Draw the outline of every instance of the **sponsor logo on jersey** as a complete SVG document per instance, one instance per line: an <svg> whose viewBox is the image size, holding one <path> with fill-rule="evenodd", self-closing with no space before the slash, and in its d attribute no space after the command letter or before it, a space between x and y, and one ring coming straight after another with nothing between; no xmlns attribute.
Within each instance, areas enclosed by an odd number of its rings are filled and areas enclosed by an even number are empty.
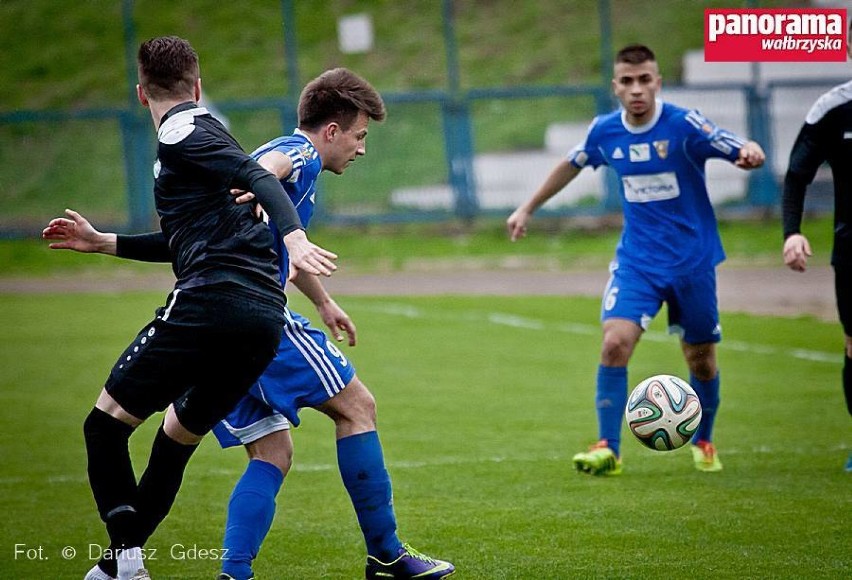
<svg viewBox="0 0 852 580"><path fill-rule="evenodd" d="M625 198L629 203L643 203L673 199L679 197L680 193L677 178L675 172L665 172L656 174L624 176L622 180Z"/></svg>
<svg viewBox="0 0 852 580"><path fill-rule="evenodd" d="M648 143L640 143L638 144L631 144L629 147L629 158L631 162L641 162L650 161L650 147Z"/></svg>
<svg viewBox="0 0 852 580"><path fill-rule="evenodd" d="M852 131L845 131L843 137L845 139L852 139Z"/></svg>
<svg viewBox="0 0 852 580"><path fill-rule="evenodd" d="M668 154L669 140L663 140L659 141L654 141L653 145L659 158L662 159L666 159Z"/></svg>
<svg viewBox="0 0 852 580"><path fill-rule="evenodd" d="M613 151L612 158L615 159L623 159L624 155L623 150L619 147L615 147L617 148Z"/></svg>

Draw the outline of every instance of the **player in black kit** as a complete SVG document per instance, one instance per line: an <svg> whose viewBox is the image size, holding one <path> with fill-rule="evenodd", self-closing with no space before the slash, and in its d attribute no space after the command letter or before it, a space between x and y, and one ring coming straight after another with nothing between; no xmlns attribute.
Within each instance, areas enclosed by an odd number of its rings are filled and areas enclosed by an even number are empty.
<svg viewBox="0 0 852 580"><path fill-rule="evenodd" d="M791 151L789 165L784 181L783 204L783 222L784 238L783 255L786 265L795 271L805 272L808 257L812 255L809 241L801 232L805 194L819 167L826 161L831 168L834 188L834 238L831 262L835 272L835 289L838 312L845 336L845 352L842 380L848 412L852 416L852 80L832 89L817 100L810 110ZM849 23L847 51L852 58L852 21ZM845 466L846 471L852 473L852 453Z"/></svg>
<svg viewBox="0 0 852 580"><path fill-rule="evenodd" d="M292 266L312 274L331 275L335 255L308 242L295 209L277 179L245 153L224 127L198 104L201 88L197 54L186 40L164 36L142 43L138 55L138 100L150 110L158 136L158 158L154 168L156 207L177 281L166 302L116 362L95 406L84 422L90 486L110 539L110 551L117 556L105 569L95 566L85 578L149 579L144 566L142 546L169 511L180 486L185 467L203 436L234 407L274 357L284 323L285 298L280 281L270 228L255 217L250 206L232 203L231 187L252 191L278 228L289 253ZM165 409L167 414L154 440L148 464L137 485L127 444L134 429L152 414ZM144 239L136 240L136 247L145 248Z"/></svg>

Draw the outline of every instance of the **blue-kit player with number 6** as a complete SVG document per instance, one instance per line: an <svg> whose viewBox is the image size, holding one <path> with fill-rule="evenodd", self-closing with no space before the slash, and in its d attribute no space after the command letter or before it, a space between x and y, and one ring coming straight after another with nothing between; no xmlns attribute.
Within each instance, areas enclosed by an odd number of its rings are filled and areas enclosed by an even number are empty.
<svg viewBox="0 0 852 580"><path fill-rule="evenodd" d="M713 124L698 112L657 100L662 81L654 53L644 45L629 45L617 53L612 88L622 108L594 119L584 140L557 165L536 192L506 220L512 242L524 236L531 217L539 207L569 184L586 167L610 166L619 177L623 216L623 228L602 301L603 342L597 375L596 402L599 430L598 441L587 451L576 454L572 461L577 471L594 475L617 475L621 473L620 436L628 389L627 365L640 338L663 305L667 303L669 333L678 334L693 386L702 404L704 418L691 443L695 467L702 471L719 471L722 467L712 441L713 425L719 402L719 376L715 348L721 337L716 290L716 267L725 257L705 179L705 162L712 157L726 160L745 170L760 167L766 157L761 147Z"/></svg>

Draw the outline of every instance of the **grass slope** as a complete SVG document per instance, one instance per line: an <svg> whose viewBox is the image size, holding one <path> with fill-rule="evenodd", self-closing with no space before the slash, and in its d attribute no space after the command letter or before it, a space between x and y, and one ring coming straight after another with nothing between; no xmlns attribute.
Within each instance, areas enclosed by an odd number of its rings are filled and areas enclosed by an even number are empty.
<svg viewBox="0 0 852 580"><path fill-rule="evenodd" d="M25 109L134 108L135 72L125 57L121 3L110 0L8 0L0 3L0 65L5 83L0 84L0 113ZM461 88L608 84L609 73L601 73L598 2L591 0L525 2L456 0L454 6ZM326 2L294 2L299 85L330 67L347 66L360 73L384 93L447 89L449 84L443 34L441 2L366 0L334 0ZM35 224L69 204L111 223L125 223L127 211L122 132L117 120L73 120L0 126L0 228ZM152 0L135 0L133 14L137 40L170 33L189 37L200 54L205 94L215 102L297 96L302 86L290 86L283 36L281 3L260 0L226 3L198 0L170 3ZM323 179L325 203L329 212L375 213L389 210L389 193L395 188L446 183L447 177L441 108L435 103L390 103L387 123L371 131L369 155L348 171L347 180ZM666 82L677 82L682 52L703 46L703 8L752 4L743 2L659 0L650 13L645 3L611 0L613 48L640 41L655 45ZM588 119L594 111L592 99L585 97L477 101L472 107L473 140L477 152L541 148L548 123ZM230 112L233 133L248 151L285 131L278 109ZM375 49L367 54L343 55L337 46L337 18L363 12L374 19ZM759 5L774 6L785 3L772 0Z"/></svg>

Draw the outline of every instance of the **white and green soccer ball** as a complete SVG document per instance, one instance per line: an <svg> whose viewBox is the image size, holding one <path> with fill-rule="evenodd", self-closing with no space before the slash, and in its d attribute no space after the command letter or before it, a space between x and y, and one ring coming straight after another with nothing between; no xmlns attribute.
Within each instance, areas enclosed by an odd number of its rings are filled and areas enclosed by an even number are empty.
<svg viewBox="0 0 852 580"><path fill-rule="evenodd" d="M637 385L629 396L625 412L626 421L629 429L641 443L653 450L668 451L679 448L690 440L700 424L702 413L701 407L697 394L687 382L673 375L660 374L647 378Z"/></svg>

